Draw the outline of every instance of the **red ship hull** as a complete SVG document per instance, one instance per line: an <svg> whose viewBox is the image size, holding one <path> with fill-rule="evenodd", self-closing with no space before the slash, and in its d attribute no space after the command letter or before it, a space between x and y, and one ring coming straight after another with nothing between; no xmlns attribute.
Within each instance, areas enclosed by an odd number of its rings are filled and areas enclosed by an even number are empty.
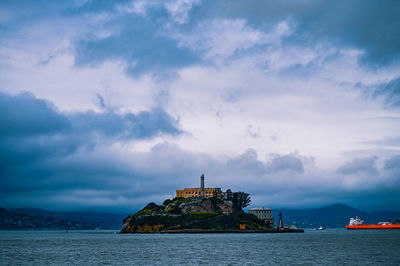
<svg viewBox="0 0 400 266"><path fill-rule="evenodd" d="M376 224L370 225L364 224L366 225L346 225L345 227L349 230L378 230L395 229L400 229L400 224Z"/></svg>

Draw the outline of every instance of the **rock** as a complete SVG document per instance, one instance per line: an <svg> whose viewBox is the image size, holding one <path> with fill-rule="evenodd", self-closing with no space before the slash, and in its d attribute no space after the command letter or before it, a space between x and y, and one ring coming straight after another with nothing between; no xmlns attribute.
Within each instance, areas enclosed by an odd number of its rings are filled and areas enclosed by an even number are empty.
<svg viewBox="0 0 400 266"><path fill-rule="evenodd" d="M210 199L203 199L205 200L200 200L194 201L187 203L182 203L180 206L182 214L186 214L195 212L196 213L216 212L219 210L215 208L214 209Z"/></svg>
<svg viewBox="0 0 400 266"><path fill-rule="evenodd" d="M229 214L233 212L233 205L231 201L223 201L223 202L218 204L218 207L221 209L222 213L227 214Z"/></svg>

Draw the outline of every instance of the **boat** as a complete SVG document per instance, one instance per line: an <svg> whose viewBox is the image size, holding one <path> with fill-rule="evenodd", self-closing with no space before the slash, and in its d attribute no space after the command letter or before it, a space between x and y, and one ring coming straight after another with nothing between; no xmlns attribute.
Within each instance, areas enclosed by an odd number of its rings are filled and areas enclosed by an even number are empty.
<svg viewBox="0 0 400 266"><path fill-rule="evenodd" d="M390 222L380 222L377 224L363 224L364 221L357 217L355 218L350 218L350 220L349 225L344 226L349 230L360 230L365 229L363 230L373 229L377 230L392 229L400 229L400 224L394 224Z"/></svg>
<svg viewBox="0 0 400 266"><path fill-rule="evenodd" d="M321 231L324 230L326 229L322 226L319 227L315 229Z"/></svg>

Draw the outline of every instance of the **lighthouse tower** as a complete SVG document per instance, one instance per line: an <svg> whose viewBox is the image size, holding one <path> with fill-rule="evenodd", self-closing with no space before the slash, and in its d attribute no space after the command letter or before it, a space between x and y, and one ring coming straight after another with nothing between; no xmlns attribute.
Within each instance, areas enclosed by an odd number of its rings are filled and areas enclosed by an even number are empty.
<svg viewBox="0 0 400 266"><path fill-rule="evenodd" d="M279 216L279 220L278 229L283 229L283 227L282 214L280 211Z"/></svg>

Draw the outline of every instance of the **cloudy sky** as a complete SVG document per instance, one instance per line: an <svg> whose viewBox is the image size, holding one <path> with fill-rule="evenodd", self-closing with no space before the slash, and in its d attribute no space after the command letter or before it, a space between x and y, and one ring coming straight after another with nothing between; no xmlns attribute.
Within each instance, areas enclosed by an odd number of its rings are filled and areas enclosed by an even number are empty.
<svg viewBox="0 0 400 266"><path fill-rule="evenodd" d="M199 175L206 174L206 186L245 191L251 194L254 206L281 207L316 207L338 202L346 203L363 210L400 210L400 0L370 1L268 0L264 1L142 0L8 1L0 2L0 207L36 207L58 210L86 209L116 211L135 210L150 201L159 203L174 196L176 189L199 186Z"/></svg>

